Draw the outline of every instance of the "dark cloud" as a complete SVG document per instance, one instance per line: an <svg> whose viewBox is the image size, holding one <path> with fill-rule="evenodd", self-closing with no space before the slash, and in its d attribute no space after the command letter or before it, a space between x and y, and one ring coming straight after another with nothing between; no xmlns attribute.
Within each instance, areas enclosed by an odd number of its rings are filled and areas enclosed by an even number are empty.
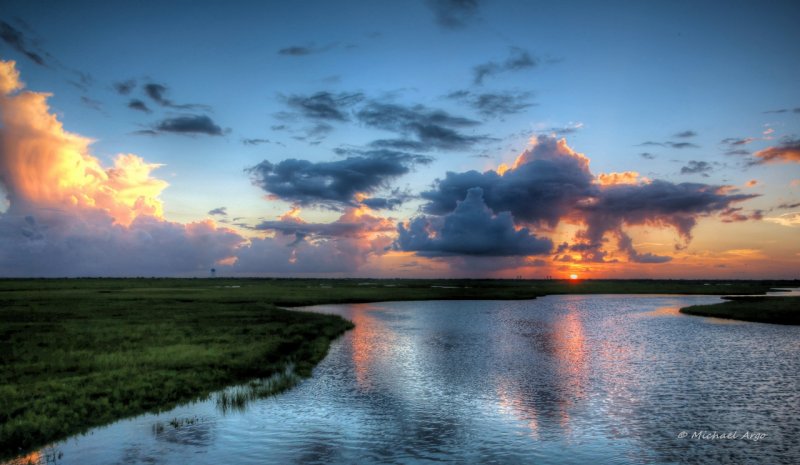
<svg viewBox="0 0 800 465"><path fill-rule="evenodd" d="M23 33L4 21L0 21L0 38L13 49L29 58L33 62L41 66L47 66L47 64L41 53L35 50L29 43Z"/></svg>
<svg viewBox="0 0 800 465"><path fill-rule="evenodd" d="M399 188L394 188L386 196L380 197L363 198L360 203L373 210L393 210L415 197L407 191L403 191Z"/></svg>
<svg viewBox="0 0 800 465"><path fill-rule="evenodd" d="M665 142L666 146L673 148L679 149L690 148L699 148L699 146L693 143L685 142Z"/></svg>
<svg viewBox="0 0 800 465"><path fill-rule="evenodd" d="M86 96L81 96L81 102L88 107L102 112L103 111L102 107L102 103L100 101L90 98Z"/></svg>
<svg viewBox="0 0 800 465"><path fill-rule="evenodd" d="M754 198L755 195L730 194L722 187L696 183L677 184L658 180L647 183L602 185L590 171L588 159L567 146L565 141L546 136L539 136L535 145L520 156L513 167L500 174L496 171L455 173L448 172L444 179L437 180L433 190L421 193L421 197L428 201L420 207L427 214L442 217L455 210L459 202L473 187L481 188L484 203L494 212L508 212L516 223L553 228L564 220L585 226L576 235L574 244L565 246L558 254L568 250L578 253L584 262L606 262L608 252L604 250L607 234L616 237L619 250L627 255L629 261L655 263L667 261L667 257L637 252L624 231L624 226L641 225L674 227L687 242L698 217L717 213L724 216L732 204ZM438 227L429 216L426 221L434 226L416 223L406 229ZM419 231L410 237L425 237Z"/></svg>
<svg viewBox="0 0 800 465"><path fill-rule="evenodd" d="M418 141L406 139L378 139L369 143L369 146L375 148L393 149L400 150L425 151L429 149L427 145Z"/></svg>
<svg viewBox="0 0 800 465"><path fill-rule="evenodd" d="M586 212L591 216L589 224L603 224L624 222L630 225L654 224L658 223L672 225L683 236L688 237L698 215L724 211L733 203L754 198L758 195L742 194L726 194L722 187L698 183L681 183L677 184L660 180L655 180L649 183L637 185L621 184L604 187L594 201L580 206L579 210Z"/></svg>
<svg viewBox="0 0 800 465"><path fill-rule="evenodd" d="M535 105L535 104L529 101L533 94L529 92L507 92L485 93L474 93L464 90L451 93L447 97L465 102L483 116L489 118L497 118L512 114L520 113L526 109Z"/></svg>
<svg viewBox="0 0 800 465"><path fill-rule="evenodd" d="M478 256L494 256L537 255L549 253L553 245L549 239L536 237L526 228L516 229L512 216L509 212L502 212L495 215L487 206L483 199L483 190L478 187L468 189L467 194L463 201L459 201L455 209L438 221L439 227L433 224L425 217L418 217L411 220L407 229L402 223L398 225L398 237L395 245L400 250L416 252L418 255L432 257L457 255Z"/></svg>
<svg viewBox="0 0 800 465"><path fill-rule="evenodd" d="M177 104L165 96L169 89L164 85L156 83L148 83L143 86L146 95L155 102L161 106L175 109L188 110L199 110L210 111L210 107L206 105L196 104Z"/></svg>
<svg viewBox="0 0 800 465"><path fill-rule="evenodd" d="M418 148L453 150L469 148L475 144L490 140L486 135L475 136L463 134L459 129L473 127L481 124L477 121L450 114L442 110L430 109L422 105L406 106L372 101L359 110L356 115L359 121L367 126L399 133L406 141L410 135L416 139L412 139L419 144Z"/></svg>
<svg viewBox="0 0 800 465"><path fill-rule="evenodd" d="M526 50L516 47L512 47L508 58L502 62L491 61L478 65L473 68L474 79L473 80L474 84L481 85L486 78L494 76L501 73L517 71L537 67L541 59L532 55Z"/></svg>
<svg viewBox="0 0 800 465"><path fill-rule="evenodd" d="M400 206L404 203L404 199L394 198L375 197L371 198L362 199L361 203L374 210L382 210L380 209L393 210Z"/></svg>
<svg viewBox="0 0 800 465"><path fill-rule="evenodd" d="M68 80L67 82L80 90L86 92L91 86L94 82L94 78L88 73L76 70L68 70L77 77L77 80Z"/></svg>
<svg viewBox="0 0 800 465"><path fill-rule="evenodd" d="M209 215L226 216L228 215L227 210L227 208L223 206L224 207L220 207L210 210L208 213Z"/></svg>
<svg viewBox="0 0 800 465"><path fill-rule="evenodd" d="M682 167L680 173L683 174L701 174L707 177L707 173L713 170L712 166L708 163L704 161L700 161L690 160L687 165Z"/></svg>
<svg viewBox="0 0 800 465"><path fill-rule="evenodd" d="M484 201L495 212L508 211L518 220L530 223L554 226L579 201L591 195L598 188L593 184L594 178L588 167L588 159L570 149L563 140L559 141L552 137L539 136L536 145L520 156L516 167L508 170L502 176L495 171L478 172L470 171L459 173L447 172L445 178L436 181L434 190L423 192L420 196L429 202L422 206L424 212L435 215L442 215L454 210L458 201L464 198L471 187L482 187Z"/></svg>
<svg viewBox="0 0 800 465"><path fill-rule="evenodd" d="M755 153L756 160L752 164L777 162L796 163L800 163L800 138L784 137L778 145L766 148Z"/></svg>
<svg viewBox="0 0 800 465"><path fill-rule="evenodd" d="M170 133L190 135L202 134L214 136L219 136L224 134L223 129L219 126L209 117L205 115L188 115L164 119L153 126L152 132L157 133Z"/></svg>
<svg viewBox="0 0 800 465"><path fill-rule="evenodd" d="M641 157L648 160L652 160L656 158L656 155L653 154L649 152L643 152L638 155Z"/></svg>
<svg viewBox="0 0 800 465"><path fill-rule="evenodd" d="M477 15L479 8L479 0L426 0L426 4L434 13L437 24L446 29L457 29L462 28Z"/></svg>
<svg viewBox="0 0 800 465"><path fill-rule="evenodd" d="M318 92L310 96L294 95L290 96L285 99L288 106L306 118L314 120L322 120L343 122L348 121L350 117L347 111L354 105L360 102L364 99L364 95L360 93L341 93L335 94L328 92Z"/></svg>
<svg viewBox="0 0 800 465"><path fill-rule="evenodd" d="M241 140L244 145L258 145L267 143L271 143L269 139L257 138L246 138Z"/></svg>
<svg viewBox="0 0 800 465"><path fill-rule="evenodd" d="M796 113L800 113L800 107L796 107L792 109L785 109L787 108L782 109L772 110L765 111L764 113L769 114L781 114L791 112Z"/></svg>
<svg viewBox="0 0 800 465"><path fill-rule="evenodd" d="M135 89L136 85L136 81L132 79L129 80L116 82L115 81L112 85L114 89L118 94L123 95L128 95Z"/></svg>
<svg viewBox="0 0 800 465"><path fill-rule="evenodd" d="M800 202L796 202L798 203L785 203L781 204L776 207L778 209L791 209L800 207Z"/></svg>
<svg viewBox="0 0 800 465"><path fill-rule="evenodd" d="M759 221L763 219L763 210L755 210L749 213L743 212L743 208L739 207L731 207L722 212L721 217L723 222L728 223L750 221Z"/></svg>
<svg viewBox="0 0 800 465"><path fill-rule="evenodd" d="M697 136L697 132L690 130L686 130L677 133L672 137L679 138L689 138Z"/></svg>
<svg viewBox="0 0 800 465"><path fill-rule="evenodd" d="M246 171L252 176L252 183L267 192L282 199L303 205L313 204L332 205L336 203L354 205L358 202L355 199L357 193L369 194L388 186L389 181L409 172L414 163L428 163L431 159L410 154L388 151L379 151L330 162L312 162L307 160L287 159L275 164L266 160Z"/></svg>
<svg viewBox="0 0 800 465"><path fill-rule="evenodd" d="M669 141L663 142L647 141L637 145L642 146L655 146L673 148L677 149L694 148L699 148L699 146L693 143L687 142L677 142Z"/></svg>
<svg viewBox="0 0 800 465"><path fill-rule="evenodd" d="M750 155L751 152L747 150L743 149L732 149L734 150L729 150L725 152L725 155L738 156L743 156Z"/></svg>
<svg viewBox="0 0 800 465"><path fill-rule="evenodd" d="M635 250L632 240L629 236L620 229L617 232L618 240L617 245L619 250L627 254L629 261L635 263L663 263L671 261L672 257L658 255L650 253L640 253Z"/></svg>
<svg viewBox="0 0 800 465"><path fill-rule="evenodd" d="M279 49L277 53L280 55L296 57L299 57L326 52L335 48L337 44L333 43L326 46L319 47L312 44L310 45L299 45L289 46Z"/></svg>
<svg viewBox="0 0 800 465"><path fill-rule="evenodd" d="M151 109L142 101L138 99L131 99L128 103L128 108L139 111L147 113L151 113Z"/></svg>
<svg viewBox="0 0 800 465"><path fill-rule="evenodd" d="M755 140L754 138L736 138L730 137L732 138L726 138L721 140L721 144L729 145L731 147L747 145Z"/></svg>

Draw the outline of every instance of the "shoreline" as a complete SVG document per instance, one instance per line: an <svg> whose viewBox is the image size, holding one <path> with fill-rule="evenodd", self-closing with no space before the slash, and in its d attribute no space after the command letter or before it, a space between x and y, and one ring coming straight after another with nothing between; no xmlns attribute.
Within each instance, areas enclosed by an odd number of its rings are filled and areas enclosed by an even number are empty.
<svg viewBox="0 0 800 465"><path fill-rule="evenodd" d="M0 279L0 331L4 336L0 421L0 457L5 460L98 426L149 412L161 411L243 382L269 376L292 361L300 378L309 377L314 366L326 355L331 342L352 327L352 323L338 317L298 311L294 308L313 305L424 300L520 300L562 294L660 294L709 295L752 294L783 286L800 286L800 282L782 281L586 280L334 280L266 279L95 278L89 279Z"/></svg>

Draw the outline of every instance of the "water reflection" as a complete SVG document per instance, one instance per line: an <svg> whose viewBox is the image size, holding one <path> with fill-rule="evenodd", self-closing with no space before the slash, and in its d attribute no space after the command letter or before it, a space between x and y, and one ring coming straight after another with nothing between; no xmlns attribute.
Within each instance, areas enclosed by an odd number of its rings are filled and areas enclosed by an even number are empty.
<svg viewBox="0 0 800 465"><path fill-rule="evenodd" d="M219 413L213 399L173 411L125 421L57 445L65 463L229 463L305 463L413 463L443 461L465 463L795 463L800 454L800 339L799 328L745 323L727 326L673 312L682 306L720 301L712 296L553 296L529 302L411 302L316 307L311 310L339 314L356 322L356 328L334 343L312 378L280 396L253 401L245 412ZM739 429L768 434L759 443L679 440L679 431ZM154 431L153 424L183 418L201 419L187 429Z"/></svg>

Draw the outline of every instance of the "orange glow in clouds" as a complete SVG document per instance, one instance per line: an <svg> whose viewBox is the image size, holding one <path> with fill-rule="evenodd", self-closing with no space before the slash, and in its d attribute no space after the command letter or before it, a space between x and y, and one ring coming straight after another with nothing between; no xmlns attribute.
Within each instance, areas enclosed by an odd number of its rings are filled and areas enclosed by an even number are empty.
<svg viewBox="0 0 800 465"><path fill-rule="evenodd" d="M128 225L138 216L145 215L161 218L163 214L162 202L156 197L168 186L165 181L151 177L150 172L161 165L147 163L140 157L130 154L118 154L112 168L104 168L98 159L90 154L89 149L92 140L66 131L46 103L50 94L26 91L13 61L0 62L0 111L4 135L1 141L0 173L11 204L33 204L46 207L67 209L77 207L102 209L109 213L117 224Z"/></svg>

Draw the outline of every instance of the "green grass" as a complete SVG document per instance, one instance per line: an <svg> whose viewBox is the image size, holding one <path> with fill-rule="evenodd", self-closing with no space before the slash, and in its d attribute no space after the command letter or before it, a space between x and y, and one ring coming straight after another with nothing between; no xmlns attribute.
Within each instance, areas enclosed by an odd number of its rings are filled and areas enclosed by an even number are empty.
<svg viewBox="0 0 800 465"><path fill-rule="evenodd" d="M673 293L704 294L761 293L773 286L800 285L788 282L628 281L402 280L339 279L335 280L271 279L19 279L0 282L0 456L8 457L102 424L147 412L162 411L234 385L246 386L224 390L217 402L234 409L251 399L289 388L301 377L309 376L314 365L325 356L330 342L353 325L339 317L282 310L280 306L297 306L330 303L441 299L528 299L548 294L581 293ZM294 374L276 378L291 364Z"/></svg>
<svg viewBox="0 0 800 465"><path fill-rule="evenodd" d="M708 305L699 305L682 308L680 312L692 315L768 323L792 325L800 325L800 297L771 297L734 297L725 302Z"/></svg>

